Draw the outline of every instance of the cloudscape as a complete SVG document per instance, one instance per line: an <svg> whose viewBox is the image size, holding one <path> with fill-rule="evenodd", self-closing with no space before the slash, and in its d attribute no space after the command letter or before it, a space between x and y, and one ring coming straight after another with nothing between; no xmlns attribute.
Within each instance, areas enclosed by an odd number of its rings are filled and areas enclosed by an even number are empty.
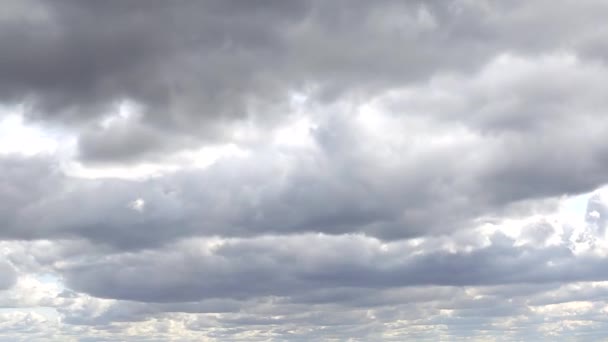
<svg viewBox="0 0 608 342"><path fill-rule="evenodd" d="M600 341L608 338L608 187L608 55L608 2L601 0L408 0L213 0L191 1L129 0L83 1L5 0L0 7L0 341L463 341Z"/></svg>

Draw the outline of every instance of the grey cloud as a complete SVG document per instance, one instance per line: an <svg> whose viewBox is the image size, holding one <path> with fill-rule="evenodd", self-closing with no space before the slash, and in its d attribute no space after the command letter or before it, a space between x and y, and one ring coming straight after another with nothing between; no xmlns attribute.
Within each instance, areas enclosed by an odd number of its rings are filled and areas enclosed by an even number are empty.
<svg viewBox="0 0 608 342"><path fill-rule="evenodd" d="M460 223L454 220L450 226L442 227L422 216L435 210L424 206L435 203L443 207L449 205L449 196L433 199L423 183L424 179L401 180L394 175L377 175L373 173L340 178L338 169L331 165L319 170L314 169L316 162L314 158L310 161L295 162L295 171L288 173L283 182L265 183L282 172L277 165L260 166L259 159L246 161L221 163L205 171L179 173L161 179L139 182L112 180L79 180L43 173L47 180L43 188L35 188L22 199L16 194L6 190L3 201L18 205L4 215L6 224L1 231L5 237L17 239L56 238L85 238L123 248L133 248L162 244L180 237L221 234L231 236L314 231L336 234L359 231L387 238L421 235L425 226L430 231L432 222L438 231L451 231ZM7 185L28 181L22 175L6 173ZM139 198L145 200L145 210L138 211L131 208L130 203ZM373 177L380 176L395 180L395 184L372 184ZM399 212L403 208L421 212L411 217L400 217ZM476 211L459 213L463 220L474 218ZM444 215L456 214L444 208ZM246 175L236 170L248 170ZM450 216L438 219L457 218Z"/></svg>
<svg viewBox="0 0 608 342"><path fill-rule="evenodd" d="M594 25L607 10L601 2L587 1L583 8L568 0L546 15L544 2L532 4L518 2L510 5L463 1L412 2L335 2L309 1L285 4L274 0L248 3L212 1L170 4L158 1L86 3L65 0L51 3L30 2L35 11L17 8L14 16L2 18L0 42L6 52L0 64L0 97L6 102L28 101L32 106L28 117L68 123L86 124L90 129L80 133L81 158L90 161L128 161L151 158L157 152L182 148L181 144L174 145L169 137L188 136L194 141L205 142L230 139L230 130L235 121L253 120L262 125L278 120L291 91L308 91L315 102L339 99L341 95L360 91L370 95L389 88L423 80L441 71L462 70L469 72L501 52L514 51L524 54L565 49L582 49L590 43L561 44L564 36L573 38L592 34ZM169 136L152 140L146 135L133 137L124 142L119 131L96 128L91 122L108 113L117 102L126 99L140 103L146 109L141 129ZM113 145L107 140L116 135L121 144ZM588 12L598 15L590 19L581 15ZM544 35L529 35L521 32L540 32Z"/></svg>
<svg viewBox="0 0 608 342"><path fill-rule="evenodd" d="M161 340L173 335L162 328L167 320L174 319L186 325L184 340L193 341L202 336L224 340L256 339L248 335L256 331L272 331L273 336L280 339L305 340L329 337L374 340L433 340L437 333L428 330L441 329L443 335L456 340L460 338L492 339L498 333L506 339L529 339L535 336L544 336L537 329L543 325L557 324L562 320L580 320L600 322L602 305L598 304L588 312L564 312L545 316L532 310L549 298L549 304L601 298L603 292L591 283L575 283L560 289L556 282L533 284L514 284L495 286L419 286L405 287L375 286L371 288L342 288L347 292L352 290L353 299L344 301L329 300L315 303L313 292L340 288L321 282L310 292L297 287L286 293L287 297L271 296L240 301L208 299L198 303L135 303L128 300L99 305L93 297L87 302L78 301L83 295L76 292L70 292L60 295L65 298L55 303L63 316L63 331L79 331L79 336L96 336L103 341L102 331L127 339L127 327L139 324L149 324L147 337L139 336L144 340ZM289 251L312 270L321 270L312 260L318 253L320 263L325 265L323 257L327 250L343 255L343 266L350 261L358 263L373 259L374 250L379 251L380 243L363 237L341 238L341 243L330 243L321 237L309 236L323 243L311 244L305 236L298 239L274 238L234 241L228 245L234 250L221 252L221 245L211 250L213 259L221 253L222 257L236 260L240 249L265 250L252 260L255 251L247 251L241 259L257 264L271 254L280 257ZM161 251L148 251L135 256L131 254L89 258L95 263L115 262L127 268L133 266L132 260L139 259L142 265L156 265L159 276L161 264L177 255L201 252L195 263L210 257L200 249L206 245L201 241L190 241ZM413 256L409 251L422 251L431 256L443 253L426 245L406 247L407 242L402 245L393 243L385 253L393 254L383 261L396 257L405 260ZM496 253L504 255L500 248L523 249L522 255L543 253L544 247L515 247L509 239L495 237ZM299 273L291 261L286 261L286 270L279 272L282 276L261 280L265 282L282 282L286 274ZM602 335L597 331L577 331L564 331L565 341L569 336ZM195 266L193 261L180 260L178 267L166 267L174 272L184 265ZM510 263L501 273L523 269ZM82 265L82 256L71 258L72 266ZM564 274L572 270L571 266L552 270ZM506 319L514 323L505 331L502 325ZM174 312L194 313L194 316L173 315ZM100 279L109 277L102 266ZM451 253L459 260L464 253ZM544 257L536 265L543 269ZM536 258L532 256L521 263L527 263ZM319 246L317 250L310 250L309 245ZM589 260L581 257L580 262L584 263ZM310 295L312 300L301 301ZM188 334L199 334L190 339ZM114 270L122 274L120 267ZM182 276L191 276L187 271ZM244 287L250 284L241 281ZM142 269L138 265L133 271Z"/></svg>
<svg viewBox="0 0 608 342"><path fill-rule="evenodd" d="M281 80L266 80L270 61L281 52L283 26L306 14L306 5L271 3L256 5L209 1L192 4L169 4L157 1L125 4L113 1L100 4L87 4L70 1L63 1L50 4L37 3L44 15L25 20L6 18L1 22L3 34L0 40L7 51L0 66L3 82L0 94L5 101L26 101L34 105L28 116L62 122L84 123L107 114L118 101L128 99L138 102L147 109L145 129L152 130L160 126L170 131L194 134L205 140L206 136L213 136L218 121L247 117L251 101L266 92L278 92ZM91 148L89 141L95 138L83 135L83 153L93 159L122 159L120 155L110 157ZM145 139L141 150L134 149L131 154L146 152Z"/></svg>
<svg viewBox="0 0 608 342"><path fill-rule="evenodd" d="M606 130L603 123L589 132L563 129L546 135L540 142L535 135L481 135L472 141L458 141L448 145L420 146L407 140L394 142L385 153L386 143L375 138L360 140L366 134L346 117L338 116L318 126L311 134L317 146L310 150L284 150L270 147L253 149L251 157L222 159L205 170L185 170L144 181L103 179L91 180L72 178L61 174L51 160L41 158L33 159L3 158L1 164L7 171L2 174L7 190L2 192L2 202L15 204L3 213L6 224L0 231L3 236L14 239L61 238L85 238L126 249L160 245L176 239L191 236L253 236L267 233L280 234L315 232L338 234L357 232L389 240L450 232L473 225L475 220L503 215L515 217L553 209L558 196L588 191L605 183L606 151L603 140ZM129 204L140 198L145 202L145 210L134 210ZM405 128L416 121L399 119L392 129ZM451 123L432 127L448 130L453 127ZM415 127L410 129L412 142L417 140ZM22 191L13 190L15 184L23 184ZM28 173L8 171L24 168Z"/></svg>
<svg viewBox="0 0 608 342"><path fill-rule="evenodd" d="M125 162L132 161L131 158L138 157L152 161L155 161L155 156L164 151L170 151L173 149L178 149L182 146L187 146L192 139L184 138L172 137L157 129L143 125L139 122L129 122L116 124L103 129L91 129L84 131L79 142L79 155L84 162L97 163L114 159L119 159Z"/></svg>
<svg viewBox="0 0 608 342"><path fill-rule="evenodd" d="M0 290L4 290L8 289L14 285L17 279L17 274L14 268L7 262L0 259Z"/></svg>
<svg viewBox="0 0 608 342"><path fill-rule="evenodd" d="M574 51L548 53L526 58L524 55L507 52L496 56L474 73L462 74L436 75L423 84L404 88L407 90L387 98L384 109L397 115L420 115L436 117L441 120L451 120L488 134L509 134L527 136L545 132L561 131L565 125L581 125L590 124L602 118L602 109L607 103L601 92L606 82L606 71L604 63L586 60ZM582 93L577 89L586 89Z"/></svg>
<svg viewBox="0 0 608 342"><path fill-rule="evenodd" d="M535 248L529 245L515 246L514 241L498 235L493 237L493 244L470 252L426 251L419 255L405 245L396 243L383 250L379 243L354 236L334 238L315 236L284 238L265 238L260 240L227 242L207 252L197 251L196 244L182 245L179 249L171 248L164 253L145 252L135 255L109 256L103 260L71 265L64 268L68 286L101 297L157 302L188 301L206 298L244 298L273 295L289 296L321 288L379 288L428 285L461 286L589 281L605 280L608 275L601 257L576 257L566 245ZM315 251L307 250L308 245L316 245Z"/></svg>
<svg viewBox="0 0 608 342"><path fill-rule="evenodd" d="M606 184L608 122L604 113L608 83L606 33L601 30L608 8L602 0L522 1L499 2L459 0L437 1L200 1L195 3L155 1L8 1L0 14L0 101L8 114L13 104L24 107L25 124L35 121L43 133L57 129L77 138L75 159L89 166L133 166L144 162L181 164L179 152L231 141L247 152L247 157L226 157L203 169L186 167L142 180L86 179L66 175L64 145L54 153L28 157L0 154L0 303L13 308L0 312L0 340L159 341L173 340L263 341L360 340L370 341L503 340L601 340L608 330L605 317L607 269L605 253L606 205L600 196L591 197L579 227L554 222L561 196L585 193ZM309 146L282 146L272 140L278 128L298 118L309 120ZM118 115L125 103L134 106L131 115ZM526 218L526 222L511 230L511 219Z"/></svg>
<svg viewBox="0 0 608 342"><path fill-rule="evenodd" d="M605 234L606 229L606 225L608 221L608 207L602 197L600 193L595 193L589 200L587 205L586 214L586 221L592 226L595 233L601 236Z"/></svg>

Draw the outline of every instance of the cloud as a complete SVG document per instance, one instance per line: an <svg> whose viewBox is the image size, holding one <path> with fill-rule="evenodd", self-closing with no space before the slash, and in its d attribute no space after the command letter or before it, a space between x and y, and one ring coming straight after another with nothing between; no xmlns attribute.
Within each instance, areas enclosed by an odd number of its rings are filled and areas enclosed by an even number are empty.
<svg viewBox="0 0 608 342"><path fill-rule="evenodd" d="M0 240L0 341L85 341L271 341L350 340L380 341L435 340L602 340L606 330L607 256L605 183L608 164L606 102L608 79L605 21L608 5L600 0L490 2L481 0L415 1L206 1L179 3L158 1L98 2L22 0L6 2L0 15Z"/></svg>
<svg viewBox="0 0 608 342"><path fill-rule="evenodd" d="M4 261L0 261L0 290L6 290L14 285L17 279L17 274L14 269L11 265Z"/></svg>
<svg viewBox="0 0 608 342"><path fill-rule="evenodd" d="M496 92L509 93L513 80L534 80L548 63L551 69L564 70L586 80L605 74L604 68L592 65L588 71L569 56L510 62L523 65L521 73L506 80L497 79L489 95L487 78L502 69L500 56L480 72L467 78L445 79L373 98L354 108L342 103L316 112L316 117L305 134L307 145L286 147L273 141L249 147L244 158L222 157L204 169L188 167L143 180L82 179L64 175L52 157L18 158L9 156L0 160L5 169L24 168L37 173L3 172L5 184L24 184L29 190L21 192L14 190L3 192L4 201L16 205L6 209L6 225L0 233L7 237L20 239L81 237L127 249L158 245L189 236L247 236L317 232L332 234L359 233L390 240L450 232L474 226L479 222L503 215L526 215L550 210L559 196L590 191L605 183L605 120L595 111L572 122L566 112L537 122L537 116L519 117L522 123L488 131L476 118L495 112L474 113L479 103ZM584 113L587 103L575 95L558 93L546 101L561 101L559 106ZM532 107L529 101L497 112L497 116L513 118L524 108ZM144 201L146 210L131 210L137 199ZM518 98L534 101L523 92ZM600 95L585 95L600 102ZM427 112L417 112L420 107L429 108ZM404 117L399 111L414 113ZM434 99L437 92L445 95ZM458 101L460 106L449 106Z"/></svg>
<svg viewBox="0 0 608 342"><path fill-rule="evenodd" d="M217 246L205 247L204 242L190 242L168 247L166 251L109 256L102 260L64 266L68 286L100 297L157 302L191 301L214 298L246 298L274 295L282 296L301 295L318 289L387 288L411 286L481 286L505 284L525 284L605 280L608 275L604 270L602 257L575 256L567 244L535 248L530 245L516 246L510 238L497 234L490 237L490 245L467 251L453 252L410 247L407 243L395 243L383 244L376 240L357 236L330 237L315 235L284 238L280 237L220 242ZM313 252L306 247L311 245L317 246Z"/></svg>
<svg viewBox="0 0 608 342"><path fill-rule="evenodd" d="M234 127L252 122L263 129L279 121L293 92L305 93L316 102L334 101L348 94L374 95L385 90L422 81L441 72L470 72L502 52L513 52L525 55L574 49L591 58L602 54L598 34L584 13L593 13L599 17L608 9L599 1L585 1L584 6L567 1L557 9L546 10L546 3L508 5L469 1L399 3L392 1L380 1L372 5L362 1L330 4L322 1L307 1L290 4L267 1L245 4L234 2L205 1L194 4L168 4L156 1L125 4L113 1L102 4L86 4L67 0L49 4L32 0L26 5L10 4L13 15L2 17L0 42L7 52L0 65L0 98L9 103L29 102L28 117L77 127L81 159L92 162L115 162L153 159L159 154L194 144L233 140ZM124 101L134 102L142 108L143 116L137 123L129 124L127 136L122 126L100 127L98 122L115 111L116 105ZM522 32L543 33L531 36Z"/></svg>

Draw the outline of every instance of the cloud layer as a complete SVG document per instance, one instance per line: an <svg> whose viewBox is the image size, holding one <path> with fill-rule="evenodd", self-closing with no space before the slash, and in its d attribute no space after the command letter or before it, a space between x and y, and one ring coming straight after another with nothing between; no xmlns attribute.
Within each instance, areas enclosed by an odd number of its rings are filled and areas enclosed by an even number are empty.
<svg viewBox="0 0 608 342"><path fill-rule="evenodd" d="M608 165L608 99L607 32L601 28L608 10L605 1L513 1L508 3L471 0L429 1L201 1L193 3L154 1L101 1L7 1L0 16L0 227L0 341L279 341L596 340L605 338L608 284L605 189Z"/></svg>

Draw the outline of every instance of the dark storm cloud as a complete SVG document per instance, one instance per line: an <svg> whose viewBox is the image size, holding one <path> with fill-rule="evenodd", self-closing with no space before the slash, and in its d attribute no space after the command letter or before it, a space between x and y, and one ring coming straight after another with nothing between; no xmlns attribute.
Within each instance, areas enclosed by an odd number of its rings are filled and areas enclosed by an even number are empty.
<svg viewBox="0 0 608 342"><path fill-rule="evenodd" d="M567 0L560 6L549 6L544 2L515 2L510 4L463 1L409 2L383 1L371 3L365 1L345 2L306 1L290 2L265 1L243 2L213 0L196 2L129 1L82 2L65 0L48 3L31 0L26 7L8 3L9 14L0 20L0 42L4 52L0 62L0 98L5 102L29 102L32 106L27 117L71 124L87 124L88 129L80 133L81 158L88 161L126 161L152 158L155 153L182 148L185 144L175 144L170 137L190 137L188 144L229 139L231 128L235 121L252 119L262 125L277 121L292 91L308 92L315 101L335 100L354 91L371 94L392 87L423 80L441 71L470 71L503 51L527 53L565 49L598 50L599 38L592 35L594 25L608 9L601 1L584 1L584 7ZM123 131L116 127L102 128L90 123L112 111L116 103L126 99L140 103L145 113L136 131L142 132L126 139Z"/></svg>

